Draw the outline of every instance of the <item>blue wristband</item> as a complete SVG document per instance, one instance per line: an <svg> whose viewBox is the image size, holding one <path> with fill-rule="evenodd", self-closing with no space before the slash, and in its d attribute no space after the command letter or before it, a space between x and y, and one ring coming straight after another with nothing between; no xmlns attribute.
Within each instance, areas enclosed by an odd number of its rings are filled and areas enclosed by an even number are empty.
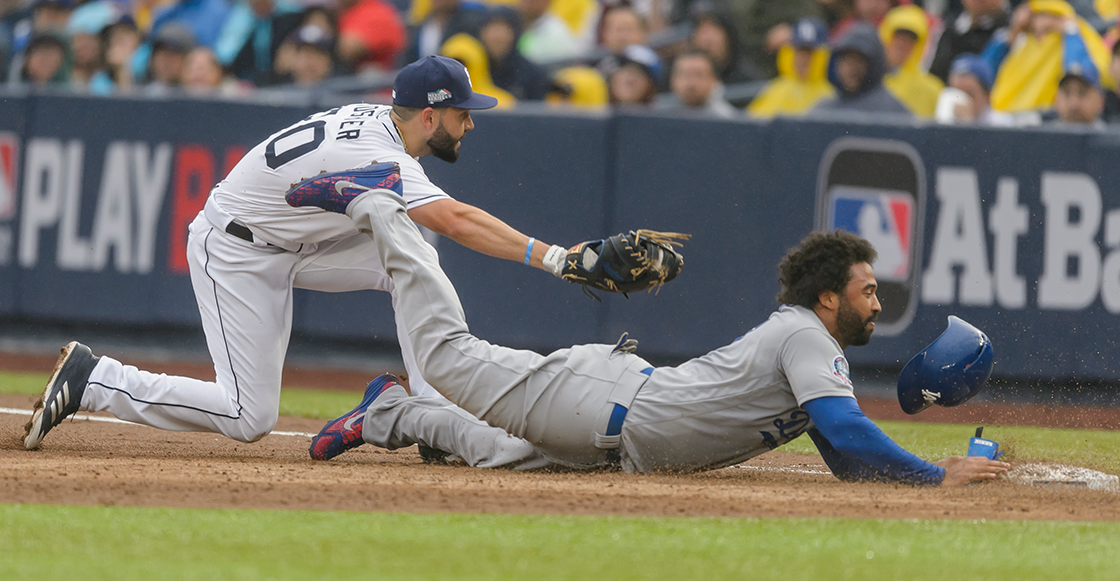
<svg viewBox="0 0 1120 581"><path fill-rule="evenodd" d="M529 265L530 263L532 249L534 245L535 239L536 238L530 237L529 240L526 252L524 259L524 265Z"/></svg>

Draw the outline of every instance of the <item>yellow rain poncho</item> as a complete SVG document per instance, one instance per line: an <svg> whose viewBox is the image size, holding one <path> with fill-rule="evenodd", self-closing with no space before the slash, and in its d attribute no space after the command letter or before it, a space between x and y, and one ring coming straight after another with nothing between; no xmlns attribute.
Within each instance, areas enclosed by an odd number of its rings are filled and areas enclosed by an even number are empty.
<svg viewBox="0 0 1120 581"><path fill-rule="evenodd" d="M1039 39L1026 31L1013 41L1008 53L999 66L991 94L991 107L998 111L1019 112L1043 109L1052 106L1063 71L1064 34L1059 31L1050 33ZM1066 2L1059 0L1032 0L1030 4L1033 12L1047 12L1076 19L1079 35L1090 57L1102 75L1102 84L1113 87L1113 81L1107 73L1110 57L1109 53L1098 33L1079 17L1075 17L1072 7Z"/></svg>
<svg viewBox="0 0 1120 581"><path fill-rule="evenodd" d="M806 113L821 100L834 95L835 91L827 79L827 70L829 59L829 52L826 46L815 49L805 78L799 78L794 66L795 49L789 44L779 50L776 63L779 76L768 83L760 93L750 103L747 108L748 115L761 118L770 118L780 115L798 115Z"/></svg>
<svg viewBox="0 0 1120 581"><path fill-rule="evenodd" d="M513 108L516 104L516 99L508 92L496 86L493 81L490 72L489 59L482 44L472 36L466 33L459 33L447 39L439 50L441 55L457 60L463 63L469 74L473 91L496 98L498 102L497 108Z"/></svg>
<svg viewBox="0 0 1120 581"><path fill-rule="evenodd" d="M890 10L883 20L879 28L880 38L885 47L889 44L896 31L903 30L910 31L917 35L917 42L909 57L895 70L884 76L883 85L916 115L922 117L932 117L941 91L945 86L939 79L921 68L921 60L927 44L929 32L929 23L925 13L921 8L913 5L903 5Z"/></svg>
<svg viewBox="0 0 1120 581"><path fill-rule="evenodd" d="M602 76L595 68L583 66L574 66L562 69L553 76L554 82L559 85L566 86L570 89L570 94L564 97L556 93L551 93L546 97L546 101L550 106L559 107L565 105L582 109L603 109L609 104L608 87L606 82Z"/></svg>

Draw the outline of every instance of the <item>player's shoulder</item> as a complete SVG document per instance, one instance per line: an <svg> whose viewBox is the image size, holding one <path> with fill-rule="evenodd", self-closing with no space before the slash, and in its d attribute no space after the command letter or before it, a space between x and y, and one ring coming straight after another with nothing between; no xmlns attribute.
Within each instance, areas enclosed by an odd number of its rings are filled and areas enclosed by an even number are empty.
<svg viewBox="0 0 1120 581"><path fill-rule="evenodd" d="M801 344L811 344L823 347L827 345L839 350L839 345L831 335L815 312L807 308L795 305L784 305L771 315L769 322L774 322L773 332L781 336L780 340L786 343Z"/></svg>

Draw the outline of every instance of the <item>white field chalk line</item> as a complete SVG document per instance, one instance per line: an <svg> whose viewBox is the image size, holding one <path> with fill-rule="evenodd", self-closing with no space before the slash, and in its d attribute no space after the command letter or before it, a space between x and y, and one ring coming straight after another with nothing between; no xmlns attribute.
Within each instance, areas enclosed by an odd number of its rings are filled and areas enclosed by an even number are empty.
<svg viewBox="0 0 1120 581"><path fill-rule="evenodd" d="M80 412L71 418L75 421L89 421L142 426L141 424L126 421L115 418L92 416ZM273 431L270 435L313 438L316 434L299 432ZM18 415L31 416L33 412L30 410L0 407L0 413Z"/></svg>

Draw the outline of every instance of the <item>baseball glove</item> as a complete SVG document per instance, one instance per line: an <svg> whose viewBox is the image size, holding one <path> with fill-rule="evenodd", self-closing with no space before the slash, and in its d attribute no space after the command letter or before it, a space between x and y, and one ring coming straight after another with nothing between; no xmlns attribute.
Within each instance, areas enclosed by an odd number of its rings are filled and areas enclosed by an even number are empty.
<svg viewBox="0 0 1120 581"><path fill-rule="evenodd" d="M623 234L618 234L605 239L583 242L569 249L560 277L570 282L583 284L585 292L592 298L600 300L589 288L621 293L628 298L630 292L657 288L676 277L683 264L683 256L673 248L683 246L678 240L686 240L692 237L688 234L658 232L649 230L638 230Z"/></svg>

